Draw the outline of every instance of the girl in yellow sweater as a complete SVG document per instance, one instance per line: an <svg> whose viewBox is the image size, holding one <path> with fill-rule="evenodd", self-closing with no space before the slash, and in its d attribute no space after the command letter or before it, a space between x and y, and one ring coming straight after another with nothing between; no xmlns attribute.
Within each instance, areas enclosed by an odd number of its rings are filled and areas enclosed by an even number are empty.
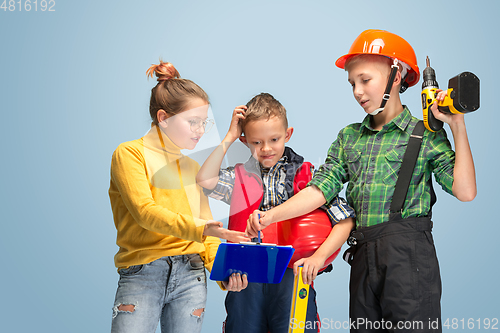
<svg viewBox="0 0 500 333"><path fill-rule="evenodd" d="M155 73L159 83L151 90L150 111L153 122L151 130L142 138L120 144L113 154L111 165L111 179L109 193L117 235L118 252L115 256L115 264L120 275L113 311L112 332L154 332L160 320L162 332L200 332L206 301L206 286L205 267L210 270L220 241L217 237L237 242L249 240L244 234L224 229L220 222L213 221L207 198L195 180L199 167L198 163L181 153L180 149L194 149L203 134L210 129L213 122L207 119L209 103L207 94L191 80L182 79L172 64L162 62L158 65L151 66L146 73L152 77Z"/></svg>

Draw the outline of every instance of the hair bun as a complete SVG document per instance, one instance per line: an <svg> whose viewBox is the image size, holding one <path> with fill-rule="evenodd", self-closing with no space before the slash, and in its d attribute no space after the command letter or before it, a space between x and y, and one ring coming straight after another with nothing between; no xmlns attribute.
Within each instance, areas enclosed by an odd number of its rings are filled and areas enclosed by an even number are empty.
<svg viewBox="0 0 500 333"><path fill-rule="evenodd" d="M152 78L154 74L157 78L157 81L163 81L174 78L180 78L180 74L172 64L168 62L163 62L160 58L160 64L153 64L146 72L147 76Z"/></svg>

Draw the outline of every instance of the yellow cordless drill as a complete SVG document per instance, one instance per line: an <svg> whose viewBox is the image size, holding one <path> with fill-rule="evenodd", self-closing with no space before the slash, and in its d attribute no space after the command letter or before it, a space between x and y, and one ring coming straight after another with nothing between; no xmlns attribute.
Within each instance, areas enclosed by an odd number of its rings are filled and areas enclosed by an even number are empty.
<svg viewBox="0 0 500 333"><path fill-rule="evenodd" d="M474 74L470 72L463 72L458 75L450 79L448 85L447 95L443 101L438 103L438 111L450 114L463 114L475 111L479 108L479 78ZM443 122L435 118L430 108L436 98L438 86L434 69L430 65L429 57L427 57L426 62L427 67L423 70L423 75L422 92L421 96L422 100L423 118L424 124L427 129L433 132L440 130L443 126Z"/></svg>

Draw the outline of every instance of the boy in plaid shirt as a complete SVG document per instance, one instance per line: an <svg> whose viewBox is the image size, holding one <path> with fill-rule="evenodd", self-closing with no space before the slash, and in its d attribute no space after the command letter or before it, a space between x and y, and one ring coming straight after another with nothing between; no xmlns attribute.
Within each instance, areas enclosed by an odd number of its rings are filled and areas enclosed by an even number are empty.
<svg viewBox="0 0 500 333"><path fill-rule="evenodd" d="M293 195L294 176L303 165L312 169L312 164L304 164L304 159L290 148L285 146L293 132L293 128L288 127L285 108L270 94L264 93L254 97L246 106L239 106L234 111L229 131L222 142L204 163L197 176L198 184L205 188L208 196L231 204L230 229L232 218L241 219L244 231L248 216L254 209L248 211L248 207L233 209L244 202L243 198L235 198L237 174L242 172L251 178L253 174L260 178L263 189L263 198L257 207L263 211L270 209L283 203ZM225 303L227 314L225 325L225 332L250 332L255 333L288 332L294 277L292 268L287 268L281 283L275 284L249 283L248 287L239 292L232 292L246 284L246 277L238 277L227 285L228 292ZM325 242L337 249L345 242L354 224L353 218L354 212L341 198L335 197L325 208L328 215L335 226ZM230 145L238 138L249 147L252 155L242 168L238 166L220 169L223 158ZM311 285L305 326L307 332L318 332L319 326L315 297L316 293ZM316 269L315 276L328 257L320 247L310 260Z"/></svg>
<svg viewBox="0 0 500 333"><path fill-rule="evenodd" d="M462 114L446 114L439 112L435 101L431 109L435 118L449 124L455 143L454 153L443 129L436 132L425 131L422 136L412 134L419 122L401 102L399 94L419 82L419 71L414 50L403 38L389 32L380 30L366 30L354 41L349 52L336 61L337 66L346 70L356 100L367 114L362 123L351 124L340 131L336 141L330 147L326 161L316 174L308 187L284 204L266 212L255 212L249 220L247 232L250 237L271 223L304 214L334 198L347 181L347 201L356 211L356 229L351 238L353 246L348 261L351 265L350 292L350 320L356 324L350 327L352 332L374 332L376 326L383 331L392 331L406 328L405 332L441 332L441 280L432 234L431 208L436 199L432 186L432 173L444 190L462 201L472 201L476 194L475 170ZM399 171L411 136L421 139L420 149L406 193L406 197L394 195L398 176L412 170ZM447 92L439 91L437 101L443 101ZM404 323L422 323L408 330Z"/></svg>

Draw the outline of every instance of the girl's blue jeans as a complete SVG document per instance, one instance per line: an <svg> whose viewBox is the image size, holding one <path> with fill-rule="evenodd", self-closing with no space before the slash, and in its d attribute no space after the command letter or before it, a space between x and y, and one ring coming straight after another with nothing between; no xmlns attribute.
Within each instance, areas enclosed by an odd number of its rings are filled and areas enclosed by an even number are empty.
<svg viewBox="0 0 500 333"><path fill-rule="evenodd" d="M134 266L119 271L120 277L113 310L113 315L111 333L119 333L131 332L138 333L154 333L160 321L162 333L187 332L200 332L203 319L207 293L205 269L203 262L198 254L183 255L164 257L147 264ZM128 311L124 311L119 308L128 305Z"/></svg>

